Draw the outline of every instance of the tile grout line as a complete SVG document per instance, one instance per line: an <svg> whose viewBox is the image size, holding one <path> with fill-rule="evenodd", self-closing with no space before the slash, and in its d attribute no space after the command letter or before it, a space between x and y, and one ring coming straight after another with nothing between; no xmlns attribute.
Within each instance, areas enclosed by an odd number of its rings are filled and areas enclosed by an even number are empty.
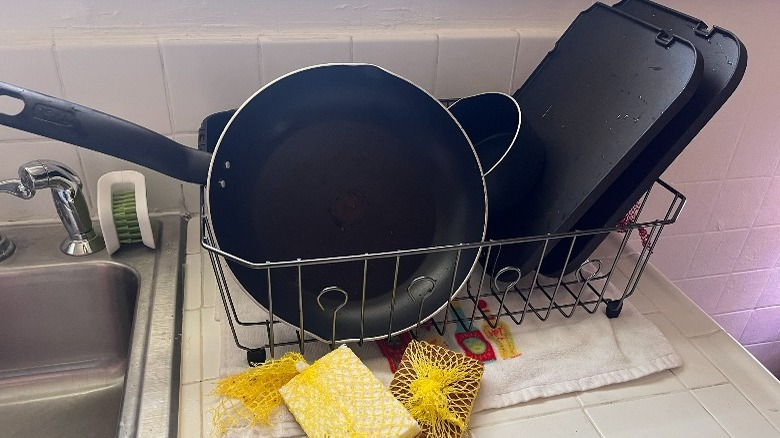
<svg viewBox="0 0 780 438"><path fill-rule="evenodd" d="M198 365L200 372L200 377L197 383L200 404L199 409L199 416L200 420L198 426L201 437L205 436L205 420L204 409L205 397L203 391L204 372L203 369L203 323L201 317L200 307L192 310L197 312L199 320L199 331L198 335L199 339L199 350ZM202 306L203 298L203 292L202 271L199 275L197 281L198 283L196 288L199 296L199 305ZM198 253L199 272L202 270L202 254Z"/></svg>
<svg viewBox="0 0 780 438"><path fill-rule="evenodd" d="M171 133L176 132L175 122L173 112L172 103L172 99L167 71L165 67L165 63L163 53L162 44L158 36L155 41L158 53L165 96L166 103L171 131Z"/></svg>
<svg viewBox="0 0 780 438"><path fill-rule="evenodd" d="M731 437L735 436L731 434L712 412L711 413L698 397L690 390L690 395L696 402L713 420L721 429L727 436Z"/></svg>
<svg viewBox="0 0 780 438"><path fill-rule="evenodd" d="M747 395L743 393L741 389L731 381L728 382L721 385L714 385L717 386L730 386L734 388L755 410L769 425L771 427L776 430L780 431L773 423L770 419L765 416L762 409L753 402ZM694 398L706 409L696 395L691 391ZM711 414L711 415L716 421L720 425L716 418Z"/></svg>
<svg viewBox="0 0 780 438"><path fill-rule="evenodd" d="M573 407L535 414L531 415L507 420L507 418L481 424L473 429L477 429L487 427L492 427L507 423L508 422L512 423L516 422L518 423L541 418L562 413L569 413L577 411L583 411L585 407L579 406L581 407ZM523 404L524 403L506 406L503 408L493 408L496 409L501 409L519 406ZM548 397L540 397L535 399L529 400L529 401L546 399ZM478 414L485 411L482 411L471 414L473 415Z"/></svg>
<svg viewBox="0 0 780 438"><path fill-rule="evenodd" d="M261 88L265 86L263 81L264 77L263 72L263 66L262 45L261 41L263 36L259 35L255 39L256 46L257 52L258 72L257 72L259 83Z"/></svg>
<svg viewBox="0 0 780 438"><path fill-rule="evenodd" d="M684 271L683 278L688 278L688 275L694 260L702 245L703 237L706 233L701 233L697 235L697 239L695 247L690 258L687 262ZM670 279L670 281L674 281Z"/></svg>
<svg viewBox="0 0 780 438"><path fill-rule="evenodd" d="M52 55L54 60L54 64L56 73L60 88L63 98L67 99L67 94L65 89L64 80L62 73L61 65L60 63L58 50L57 46L56 41L53 40L51 45Z"/></svg>
<svg viewBox="0 0 780 438"><path fill-rule="evenodd" d="M726 171L725 175L728 175L741 140L745 131L745 127L747 126L748 119L747 115L743 120L739 129L739 132L734 142L734 148L731 152L730 156L728 160L728 164L726 167ZM756 92L754 89L750 98L750 102L751 103L747 104L748 111L752 108L754 103L756 99Z"/></svg>
<svg viewBox="0 0 780 438"><path fill-rule="evenodd" d="M719 420L714 413L709 410L700 399L696 395L693 390L690 391L691 395L696 401L710 416L718 425L728 436L733 437L733 436ZM733 384L729 383L723 383L725 384L709 386L711 387L722 386L731 386L738 390ZM757 411L759 409L752 405L750 401L746 399ZM699 389L704 389L702 388L696 388Z"/></svg>
<svg viewBox="0 0 780 438"><path fill-rule="evenodd" d="M596 407L603 406L648 399L667 395L683 393L689 393L692 389L687 387L679 378L678 376L673 373L671 374L679 381L683 388L681 388L659 393L651 394L646 394L617 399L615 400L605 401L587 405L577 396L578 400L582 405L582 409L584 410ZM615 385L614 384L592 389L597 390L603 388L609 388ZM637 380L633 380L635 383ZM626 381L621 383L627 383Z"/></svg>
<svg viewBox="0 0 780 438"><path fill-rule="evenodd" d="M432 93L434 97L438 97L439 70L440 48L440 37L439 32L434 32L433 34L436 40L436 50L434 63L434 67L433 86Z"/></svg>
<svg viewBox="0 0 780 438"><path fill-rule="evenodd" d="M63 98L67 100L67 91L65 85L58 48L55 40L52 40L51 49L56 74L57 78ZM89 186L85 181L82 188L86 195L88 205L92 206L95 210L97 207L97 194L92 194ZM83 181L86 180L86 173L80 147L72 146L75 150L80 169L79 175L81 175Z"/></svg>
<svg viewBox="0 0 780 438"><path fill-rule="evenodd" d="M516 90L513 90L516 72L517 72L517 67L520 54L522 36L518 30L514 29L510 30L515 33L517 38L515 47L514 60L512 67L512 70L510 74L509 87L509 94L511 95Z"/></svg>
<svg viewBox="0 0 780 438"><path fill-rule="evenodd" d="M596 432L600 437L605 438L605 436L602 432L598 426L595 421L585 407L584 406L581 410L589 422L594 428Z"/></svg>

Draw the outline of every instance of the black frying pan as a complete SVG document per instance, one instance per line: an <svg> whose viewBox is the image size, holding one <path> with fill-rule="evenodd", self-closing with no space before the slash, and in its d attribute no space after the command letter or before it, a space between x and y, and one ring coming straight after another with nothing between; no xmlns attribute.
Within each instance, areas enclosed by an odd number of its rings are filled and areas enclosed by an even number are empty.
<svg viewBox="0 0 780 438"><path fill-rule="evenodd" d="M213 154L183 146L153 131L83 106L0 82L0 94L24 100L24 108L18 115L0 115L2 124L98 151L142 165L183 181L206 185L205 208L219 249L244 260L254 262L281 261L400 250L483 240L486 226L487 206L484 178L475 151L459 124L435 98L406 80L376 66L361 64L331 64L302 69L275 80L250 97L230 119ZM321 339L332 340L332 311L345 300L341 292L320 292L335 285L348 294L346 305L338 311L335 340L373 339L404 331L439 311L466 280L477 261L478 249L463 251L457 264L453 250L400 257L397 269L395 257L344 263L275 269L257 269L229 259L228 266L240 285L265 307L269 307L269 283L274 316L298 326L303 315L306 331Z"/></svg>

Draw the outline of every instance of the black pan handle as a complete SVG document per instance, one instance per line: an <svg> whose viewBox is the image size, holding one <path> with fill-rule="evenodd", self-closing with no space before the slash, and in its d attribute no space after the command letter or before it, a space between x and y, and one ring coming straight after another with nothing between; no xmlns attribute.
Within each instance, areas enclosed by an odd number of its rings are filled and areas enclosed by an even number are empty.
<svg viewBox="0 0 780 438"><path fill-rule="evenodd" d="M0 113L0 124L68 143L120 158L162 173L182 181L204 185L208 178L208 171L211 159L210 153L185 146L147 128L99 111L81 105L2 82L0 82L0 96L4 95L24 101L24 108L16 115Z"/></svg>

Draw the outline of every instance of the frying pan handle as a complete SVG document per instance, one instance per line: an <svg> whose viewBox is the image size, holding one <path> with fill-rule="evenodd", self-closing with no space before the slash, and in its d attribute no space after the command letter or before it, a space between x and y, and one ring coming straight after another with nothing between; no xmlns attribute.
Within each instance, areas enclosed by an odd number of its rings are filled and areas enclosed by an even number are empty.
<svg viewBox="0 0 780 438"><path fill-rule="evenodd" d="M0 82L0 96L4 95L24 101L24 107L16 116L0 112L0 124L103 153L132 162L183 181L202 185L206 183L212 154L177 143L160 134L130 122L84 106L9 84Z"/></svg>

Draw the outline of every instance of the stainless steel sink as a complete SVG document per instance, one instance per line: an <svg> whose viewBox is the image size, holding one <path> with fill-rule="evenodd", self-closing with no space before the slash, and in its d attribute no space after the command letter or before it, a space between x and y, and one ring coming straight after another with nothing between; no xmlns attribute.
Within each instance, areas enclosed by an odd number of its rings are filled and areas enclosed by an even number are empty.
<svg viewBox="0 0 780 438"><path fill-rule="evenodd" d="M174 436L177 426L182 289L181 268L184 262L184 222L177 216L157 217L158 249L152 250L140 245L125 245L111 257L105 251L85 257L70 257L61 253L59 247L64 232L61 224L0 227L0 231L16 243L17 251L0 265L0 436L45 437Z"/></svg>

